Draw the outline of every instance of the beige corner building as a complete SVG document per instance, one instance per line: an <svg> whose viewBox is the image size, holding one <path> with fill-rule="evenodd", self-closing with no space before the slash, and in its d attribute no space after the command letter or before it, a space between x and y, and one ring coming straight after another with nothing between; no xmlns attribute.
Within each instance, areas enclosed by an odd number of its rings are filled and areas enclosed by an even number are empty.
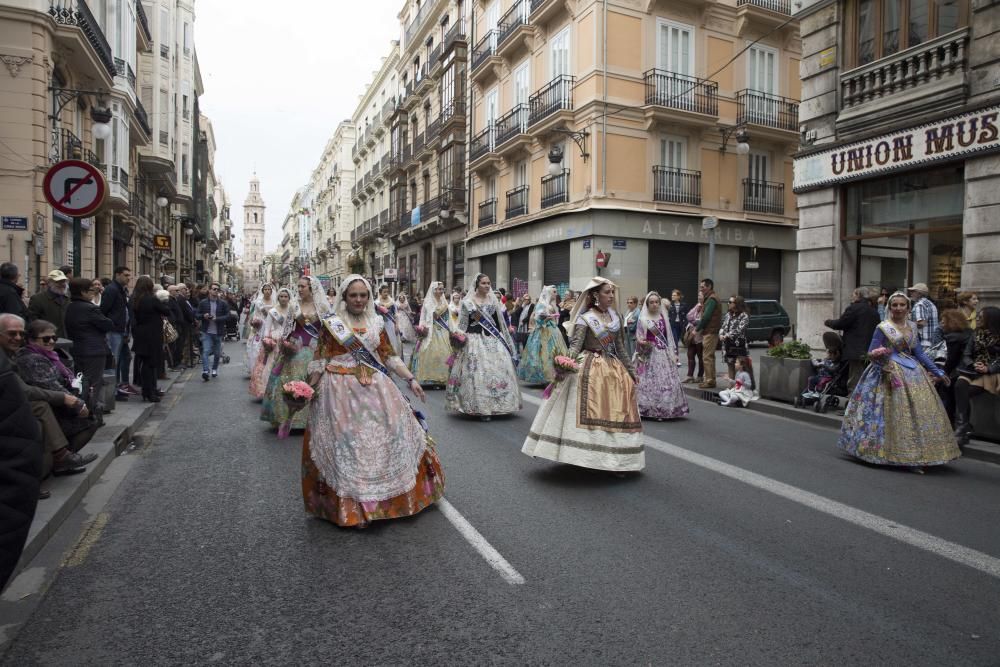
<svg viewBox="0 0 1000 667"><path fill-rule="evenodd" d="M698 279L713 272L718 291L794 303L797 210L792 192L792 157L798 145L799 70L800 48L797 25L783 0L730 0L719 2L540 0L472 2L473 45L470 50L470 220L465 255L467 273L484 272L509 291L536 294L547 284L578 290L597 272L597 254L611 255L601 274L619 283L626 295L680 288L693 303ZM703 230L703 217L718 219L715 231ZM710 267L710 233L715 239L714 268Z"/></svg>
<svg viewBox="0 0 1000 667"><path fill-rule="evenodd" d="M804 1L799 12L803 43L803 80L802 147L795 163L795 184L801 212L797 290L800 329L815 346L823 330L822 321L841 311L858 285L898 290L918 282L927 283L933 300L953 299L959 289L977 291L983 305L1000 303L1000 4L978 0L889 0L879 3L870 0Z"/></svg>

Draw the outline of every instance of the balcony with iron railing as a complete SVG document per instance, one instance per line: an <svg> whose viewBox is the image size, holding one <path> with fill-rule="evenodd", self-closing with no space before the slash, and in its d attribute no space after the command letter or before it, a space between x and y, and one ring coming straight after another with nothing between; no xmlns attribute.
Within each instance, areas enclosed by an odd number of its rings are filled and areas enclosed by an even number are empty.
<svg viewBox="0 0 1000 667"><path fill-rule="evenodd" d="M529 115L528 122L529 128L555 115L558 120L558 114L563 111L573 111L573 90L575 83L575 77L567 75L561 75L556 77L535 93L529 97Z"/></svg>
<svg viewBox="0 0 1000 667"><path fill-rule="evenodd" d="M427 0L419 9L416 15L407 26L404 33L405 42L403 48L409 48L412 42L437 4L434 0Z"/></svg>
<svg viewBox="0 0 1000 667"><path fill-rule="evenodd" d="M929 112L938 113L965 105L969 95L969 55L970 29L965 27L840 74L840 110L837 120L837 134L866 133L898 126L907 116L916 117Z"/></svg>
<svg viewBox="0 0 1000 667"><path fill-rule="evenodd" d="M141 1L139 0L134 0L134 4L136 13L138 26L142 32L146 42L151 44L153 40L150 29L148 19Z"/></svg>
<svg viewBox="0 0 1000 667"><path fill-rule="evenodd" d="M506 192L506 215L505 219L509 219L528 214L528 207L529 185L520 185Z"/></svg>
<svg viewBox="0 0 1000 667"><path fill-rule="evenodd" d="M530 138L525 135L528 125L529 108L527 104L519 104L510 111L498 119L495 124L496 148L502 155L506 150L506 144L520 135L530 142Z"/></svg>
<svg viewBox="0 0 1000 667"><path fill-rule="evenodd" d="M147 208L142 193L133 190L130 195L130 202L129 211L131 216L137 219L145 221L147 214Z"/></svg>
<svg viewBox="0 0 1000 667"><path fill-rule="evenodd" d="M445 58L454 47L467 45L467 37L464 18L460 18L448 31L442 41L442 60L446 59Z"/></svg>
<svg viewBox="0 0 1000 667"><path fill-rule="evenodd" d="M540 203L542 209L548 208L556 205L568 202L568 194L570 170L564 168L560 173L553 175L548 175L541 178L541 199Z"/></svg>
<svg viewBox="0 0 1000 667"><path fill-rule="evenodd" d="M496 198L492 198L478 204L478 227L483 228L495 224L496 220L495 214L496 210Z"/></svg>
<svg viewBox="0 0 1000 667"><path fill-rule="evenodd" d="M744 192L743 207L745 211L779 215L784 215L784 184L752 179L742 179Z"/></svg>
<svg viewBox="0 0 1000 667"><path fill-rule="evenodd" d="M125 60L118 58L114 58L116 69L116 76L124 78L128 84L129 87L134 95L136 88L136 78L131 66Z"/></svg>
<svg viewBox="0 0 1000 667"><path fill-rule="evenodd" d="M565 0L530 0L530 21L534 24L539 24L547 22L560 11L565 9Z"/></svg>
<svg viewBox="0 0 1000 667"><path fill-rule="evenodd" d="M471 70L475 78L477 72L481 70L482 65L496 55L496 47L497 35L496 31L492 30L484 35L474 47L471 62Z"/></svg>
<svg viewBox="0 0 1000 667"><path fill-rule="evenodd" d="M700 114L714 118L718 118L718 83L682 74L652 68L644 73L645 95L645 105Z"/></svg>
<svg viewBox="0 0 1000 667"><path fill-rule="evenodd" d="M152 130L149 124L148 116L146 111L140 100L136 99L136 107L135 116L139 125L148 137L152 137Z"/></svg>
<svg viewBox="0 0 1000 667"><path fill-rule="evenodd" d="M425 137L424 132L417 132L414 137L412 145L412 154L415 159L422 153L425 146Z"/></svg>
<svg viewBox="0 0 1000 667"><path fill-rule="evenodd" d="M440 138L442 125L441 118L439 117L428 123L425 131L426 147L432 148L436 147Z"/></svg>
<svg viewBox="0 0 1000 667"><path fill-rule="evenodd" d="M123 168L116 165L111 165L108 181L108 191L109 203L112 208L127 208L130 204L129 181L129 173Z"/></svg>
<svg viewBox="0 0 1000 667"><path fill-rule="evenodd" d="M495 126L490 123L487 127L473 137L470 145L469 156L469 160L470 164L477 162L479 159L493 152L495 148Z"/></svg>
<svg viewBox="0 0 1000 667"><path fill-rule="evenodd" d="M515 0L506 13L501 17L498 25L497 44L496 48L498 56L509 58L520 46L524 45L524 41L527 35L535 29L529 25L530 4L528 0Z"/></svg>
<svg viewBox="0 0 1000 667"><path fill-rule="evenodd" d="M100 25L93 15L85 0L50 0L49 14L57 25L78 28L112 80L117 73L117 69L111 48Z"/></svg>
<svg viewBox="0 0 1000 667"><path fill-rule="evenodd" d="M798 115L799 101L772 94L749 89L737 91L737 125L748 124L768 128L798 133Z"/></svg>
<svg viewBox="0 0 1000 667"><path fill-rule="evenodd" d="M751 7L763 9L786 16L791 15L791 0L737 0L737 7Z"/></svg>
<svg viewBox="0 0 1000 667"><path fill-rule="evenodd" d="M697 206L701 206L701 172L658 165L653 167L653 200L659 202L679 203Z"/></svg>
<svg viewBox="0 0 1000 667"><path fill-rule="evenodd" d="M440 118L442 132L446 131L453 123L462 123L464 126L465 116L465 102L461 99L457 99L449 103L444 105L441 111Z"/></svg>

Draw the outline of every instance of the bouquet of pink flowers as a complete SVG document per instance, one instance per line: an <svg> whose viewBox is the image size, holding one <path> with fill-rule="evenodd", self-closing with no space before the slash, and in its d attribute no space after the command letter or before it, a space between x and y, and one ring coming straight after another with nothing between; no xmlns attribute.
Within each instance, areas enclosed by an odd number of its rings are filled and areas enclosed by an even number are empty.
<svg viewBox="0 0 1000 667"><path fill-rule="evenodd" d="M888 367L882 365L892 356L893 350L884 346L871 350L868 354L869 360L881 366L881 372L884 380L888 381L890 388L897 389L902 387L902 383L899 377L893 374Z"/></svg>
<svg viewBox="0 0 1000 667"><path fill-rule="evenodd" d="M298 352L300 348L298 341L294 339L285 339L282 343L282 347L285 352L289 354L294 354Z"/></svg>
<svg viewBox="0 0 1000 667"><path fill-rule="evenodd" d="M416 333L421 337L426 336L428 331L427 327L421 324L419 324L415 326Z"/></svg>
<svg viewBox="0 0 1000 667"><path fill-rule="evenodd" d="M256 319L252 320L251 325L254 329L259 329L263 325L263 321L260 319Z"/></svg>
<svg viewBox="0 0 1000 667"><path fill-rule="evenodd" d="M277 436L281 439L287 438L290 433L293 415L298 411L306 407L316 392L311 385L303 381L291 381L282 385L283 398L289 410L289 417L280 425Z"/></svg>
<svg viewBox="0 0 1000 667"><path fill-rule="evenodd" d="M269 337L264 337L261 342L265 350L269 352L273 350L276 346L276 342L273 338Z"/></svg>
<svg viewBox="0 0 1000 667"><path fill-rule="evenodd" d="M465 345L467 340L465 334L461 332L456 331L450 333L450 340L452 347L461 349Z"/></svg>
<svg viewBox="0 0 1000 667"><path fill-rule="evenodd" d="M579 363L575 360L567 356L559 355L554 358L554 367L556 376L554 381L547 386L543 392L543 398L548 399L553 391L555 384L562 380L567 373L575 373L579 371L580 367Z"/></svg>
<svg viewBox="0 0 1000 667"><path fill-rule="evenodd" d="M890 357L893 351L885 346L872 349L868 354L869 358L872 362L881 363Z"/></svg>
<svg viewBox="0 0 1000 667"><path fill-rule="evenodd" d="M383 306L376 304L376 311L379 315L383 316L389 314L389 310Z"/></svg>

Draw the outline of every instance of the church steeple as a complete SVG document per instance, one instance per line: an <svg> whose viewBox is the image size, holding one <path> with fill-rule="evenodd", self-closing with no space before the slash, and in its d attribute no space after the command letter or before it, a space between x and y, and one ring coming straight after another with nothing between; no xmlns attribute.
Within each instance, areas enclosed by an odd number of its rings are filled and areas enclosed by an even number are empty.
<svg viewBox="0 0 1000 667"><path fill-rule="evenodd" d="M265 211L266 207L260 192L260 182L255 172L249 182L249 190L243 206L244 216L244 267L245 275L255 278L259 275L261 262L264 256L265 218Z"/></svg>

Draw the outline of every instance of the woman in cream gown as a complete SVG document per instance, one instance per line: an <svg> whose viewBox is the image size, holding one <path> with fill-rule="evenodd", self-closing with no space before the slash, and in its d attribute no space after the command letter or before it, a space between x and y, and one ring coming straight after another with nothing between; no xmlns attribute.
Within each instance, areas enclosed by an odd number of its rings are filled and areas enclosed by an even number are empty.
<svg viewBox="0 0 1000 667"><path fill-rule="evenodd" d="M250 305L246 320L248 324L246 339L244 366L247 376L250 376L260 353L262 337L261 331L268 311L276 305L273 285L267 283L262 285L255 298Z"/></svg>
<svg viewBox="0 0 1000 667"><path fill-rule="evenodd" d="M428 287L421 312L420 325L423 331L411 357L410 368L421 386L436 386L443 387L447 385L450 370L447 363L451 354L450 335L450 327L448 323L448 305L444 299L444 284L435 280Z"/></svg>
<svg viewBox="0 0 1000 667"><path fill-rule="evenodd" d="M270 375L276 361L281 353L281 343L285 326L294 307L291 291L287 288L280 288L277 293L277 305L262 314L263 322L259 330L261 341L261 348L251 371L248 390L251 396L259 401L263 399Z"/></svg>
<svg viewBox="0 0 1000 667"><path fill-rule="evenodd" d="M538 410L522 449L527 455L572 465L615 472L638 471L644 469L644 450L636 387L636 374L626 353L623 317L613 309L616 286L606 279L597 277L591 280L578 300L567 323L570 336L569 356L578 359L580 370L565 374Z"/></svg>

